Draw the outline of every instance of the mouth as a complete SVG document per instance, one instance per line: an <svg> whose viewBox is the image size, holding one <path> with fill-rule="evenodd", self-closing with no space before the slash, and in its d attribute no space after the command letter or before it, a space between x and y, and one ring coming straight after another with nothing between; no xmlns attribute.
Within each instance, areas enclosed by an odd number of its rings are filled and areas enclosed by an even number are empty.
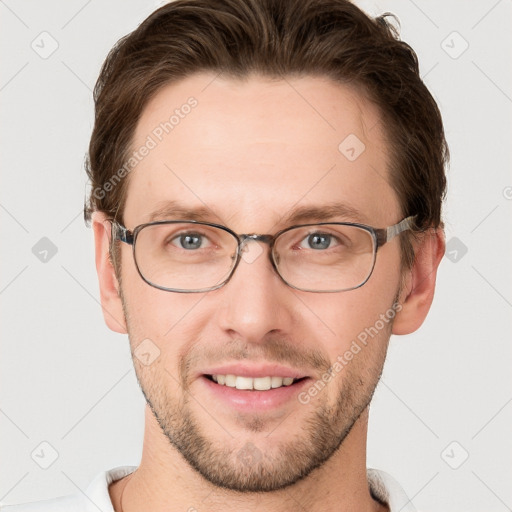
<svg viewBox="0 0 512 512"><path fill-rule="evenodd" d="M274 376L258 377L252 378L254 377L237 376L232 374L214 374L212 375L206 374L202 376L218 385L245 391L268 391L279 388L292 386L297 383L309 378L307 377L297 378Z"/></svg>
<svg viewBox="0 0 512 512"><path fill-rule="evenodd" d="M232 410L250 414L259 413L269 413L283 408L296 407L300 405L299 396L301 391L313 379L309 377L294 378L277 376L257 377L238 376L231 374L204 374L197 380L202 384L208 403L219 403L221 412L230 415Z"/></svg>

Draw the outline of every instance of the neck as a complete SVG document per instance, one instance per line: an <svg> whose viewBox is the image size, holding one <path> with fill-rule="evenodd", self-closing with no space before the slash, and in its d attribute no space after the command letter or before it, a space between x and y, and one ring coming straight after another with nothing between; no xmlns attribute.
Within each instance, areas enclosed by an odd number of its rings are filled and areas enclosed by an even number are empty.
<svg viewBox="0 0 512 512"><path fill-rule="evenodd" d="M163 434L152 413L146 407L146 423L143 454L139 468L129 476L112 484L109 490L115 512L135 512L146 510L157 512L208 510L212 512L233 512L241 510L252 511L271 510L275 512L291 512L299 509L311 512L322 512L351 510L381 512L389 510L371 498L366 473L366 450L368 409L361 415L340 447L324 464L314 470L306 477L292 485L276 491L256 493L243 493L215 486L206 480L190 466Z"/></svg>

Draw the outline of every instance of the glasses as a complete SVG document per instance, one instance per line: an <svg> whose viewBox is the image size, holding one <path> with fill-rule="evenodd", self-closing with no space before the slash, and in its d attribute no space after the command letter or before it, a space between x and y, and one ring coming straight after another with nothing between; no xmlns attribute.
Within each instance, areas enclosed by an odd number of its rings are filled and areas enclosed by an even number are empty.
<svg viewBox="0 0 512 512"><path fill-rule="evenodd" d="M132 245L133 255L137 271L146 283L161 290L186 293L211 291L219 288L228 282L240 262L247 242L252 240L270 244L270 260L275 271L287 285L298 290L312 292L339 292L352 290L363 286L372 275L378 249L399 234L412 228L416 216L411 216L392 226L380 229L361 224L345 222L327 222L294 226L282 230L274 235L264 234L237 234L225 226L200 221L180 220L158 221L139 225L132 231L112 219L112 239Z"/></svg>

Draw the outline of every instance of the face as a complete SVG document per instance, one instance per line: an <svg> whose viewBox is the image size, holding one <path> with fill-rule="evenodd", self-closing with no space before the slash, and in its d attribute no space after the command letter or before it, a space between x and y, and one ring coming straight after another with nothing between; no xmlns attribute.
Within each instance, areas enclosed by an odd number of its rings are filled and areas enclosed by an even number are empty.
<svg viewBox="0 0 512 512"><path fill-rule="evenodd" d="M121 244L122 300L132 352L144 341L157 358L149 365L134 357L134 365L143 393L164 435L198 473L215 485L241 491L271 491L295 483L333 456L367 407L382 370L391 329L394 305L400 280L400 251L398 238L380 248L373 273L366 285L351 291L336 293L311 293L290 288L278 276L270 263L268 246L252 242L229 282L219 289L203 293L166 292L147 285L138 275L129 246ZM128 230L151 220L178 219L184 217L165 209L167 201L178 202L187 208L207 208L208 220L229 227L237 233L273 234L289 225L284 220L295 208L344 203L348 212L328 218L302 218L301 224L325 220L359 222L382 228L402 220L397 198L387 181L388 156L377 108L353 90L317 76L275 81L256 76L242 82L199 73L161 90L146 107L138 124L133 143L134 150L147 143L149 135L156 143L129 176L124 222ZM258 370L260 376L285 376L288 372L303 379L289 386L264 391L236 390L213 382L206 375L227 373L245 375ZM171 128L161 128L176 108L179 112ZM182 108L192 96L197 102L192 108ZM355 147L356 159L346 145Z"/></svg>

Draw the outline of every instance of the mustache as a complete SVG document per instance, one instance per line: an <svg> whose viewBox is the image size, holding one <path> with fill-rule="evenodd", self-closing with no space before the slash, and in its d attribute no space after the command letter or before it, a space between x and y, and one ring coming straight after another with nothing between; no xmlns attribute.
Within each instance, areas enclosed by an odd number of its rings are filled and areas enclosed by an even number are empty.
<svg viewBox="0 0 512 512"><path fill-rule="evenodd" d="M180 368L180 374L185 383L193 371L201 366L212 365L219 365L244 360L274 364L280 364L296 368L310 374L312 370L322 373L330 369L331 363L326 355L316 348L308 348L301 344L291 342L282 337L278 337L274 335L257 343L253 343L238 339L233 339L219 346L211 343L197 343L185 354L181 355Z"/></svg>

